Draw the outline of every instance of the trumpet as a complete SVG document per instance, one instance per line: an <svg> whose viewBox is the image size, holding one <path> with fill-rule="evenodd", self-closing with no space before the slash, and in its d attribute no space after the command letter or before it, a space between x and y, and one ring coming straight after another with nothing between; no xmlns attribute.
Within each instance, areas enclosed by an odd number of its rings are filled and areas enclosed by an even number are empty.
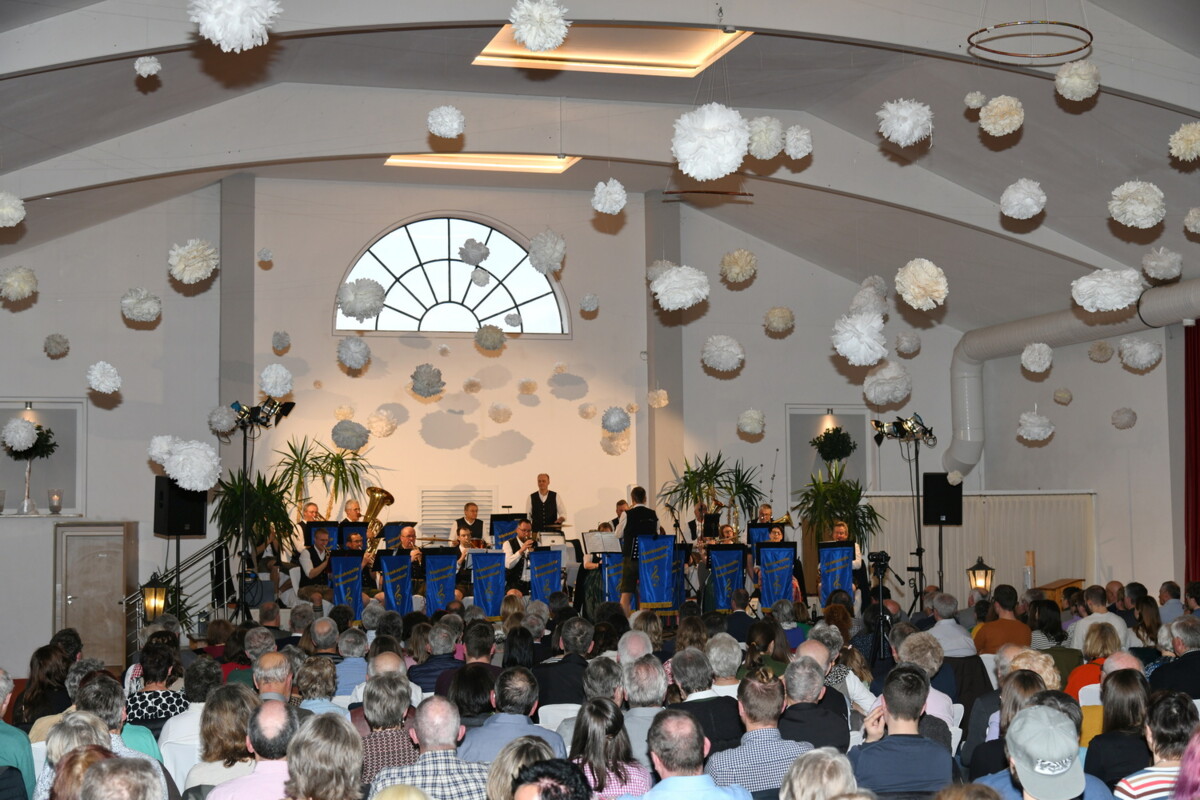
<svg viewBox="0 0 1200 800"><path fill-rule="evenodd" d="M379 487L368 487L366 491L369 501L363 520L367 524L368 532L368 540L365 555L373 557L383 542L382 529L384 524L377 518L383 508L394 504L394 498L388 491Z"/></svg>

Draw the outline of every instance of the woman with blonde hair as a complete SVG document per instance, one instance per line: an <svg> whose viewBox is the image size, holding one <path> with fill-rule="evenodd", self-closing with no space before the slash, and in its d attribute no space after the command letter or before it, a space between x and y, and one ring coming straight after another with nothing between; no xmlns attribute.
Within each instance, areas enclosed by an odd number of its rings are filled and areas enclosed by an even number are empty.
<svg viewBox="0 0 1200 800"><path fill-rule="evenodd" d="M643 610L635 615L632 620L631 629L643 632L650 638L654 654L665 661L663 647L663 631L662 624L656 612L651 610Z"/></svg>
<svg viewBox="0 0 1200 800"><path fill-rule="evenodd" d="M1080 689L1087 685L1100 684L1102 677L1102 668L1106 658L1121 649L1122 644L1114 627L1105 621L1092 625L1087 631L1082 650L1085 663L1076 668L1071 672L1064 690L1078 702Z"/></svg>
<svg viewBox="0 0 1200 800"><path fill-rule="evenodd" d="M488 772L487 789L488 800L514 800L513 782L520 769L529 764L554 758L554 753L550 745L539 737L526 735L516 738L503 747L492 762Z"/></svg>
<svg viewBox="0 0 1200 800"><path fill-rule="evenodd" d="M284 786L285 796L291 800L359 800L361 793L362 742L360 736L348 720L332 714L316 714L304 722L288 744L287 751L288 779Z"/></svg>
<svg viewBox="0 0 1200 800"><path fill-rule="evenodd" d="M1011 670L1029 670L1040 676L1048 690L1058 690L1062 688L1062 677L1052 656L1044 652L1036 650L1023 650L1011 659Z"/></svg>
<svg viewBox="0 0 1200 800"><path fill-rule="evenodd" d="M254 690L244 684L225 684L211 692L205 704L200 724L201 761L189 770L183 788L184 792L194 786L212 786L252 773L255 761L247 746L247 736L250 716L262 702Z"/></svg>
<svg viewBox="0 0 1200 800"><path fill-rule="evenodd" d="M57 776L57 767L61 759L77 748L95 745L104 748L111 747L111 737L108 729L103 720L92 712L72 711L66 713L49 731L46 741L46 760L36 779L35 788L31 800L47 800Z"/></svg>
<svg viewBox="0 0 1200 800"><path fill-rule="evenodd" d="M855 792L857 787L853 769L847 757L831 747L824 747L807 752L795 760L785 777L779 793L780 800L828 800L835 796Z"/></svg>

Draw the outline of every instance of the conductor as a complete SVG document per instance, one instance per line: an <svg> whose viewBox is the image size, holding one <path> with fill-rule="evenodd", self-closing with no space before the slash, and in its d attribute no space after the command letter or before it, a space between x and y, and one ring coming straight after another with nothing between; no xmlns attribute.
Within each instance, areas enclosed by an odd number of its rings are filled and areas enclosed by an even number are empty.
<svg viewBox="0 0 1200 800"><path fill-rule="evenodd" d="M627 616L631 610L632 598L638 584L638 563L634 556L634 549L637 537L641 535L653 535L659 532L658 516L653 509L647 507L647 493L643 487L635 486L631 491L630 496L633 503L622 516L615 532L617 537L621 539L623 565L620 586L621 597L620 602Z"/></svg>

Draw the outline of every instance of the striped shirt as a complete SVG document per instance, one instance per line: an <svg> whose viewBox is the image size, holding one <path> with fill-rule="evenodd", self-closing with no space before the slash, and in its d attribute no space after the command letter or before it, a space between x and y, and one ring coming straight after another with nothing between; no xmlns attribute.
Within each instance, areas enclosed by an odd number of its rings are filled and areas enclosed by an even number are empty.
<svg viewBox="0 0 1200 800"><path fill-rule="evenodd" d="M1180 771L1180 766L1152 767L1132 774L1118 782L1114 789L1114 797L1120 800L1167 800L1172 796Z"/></svg>

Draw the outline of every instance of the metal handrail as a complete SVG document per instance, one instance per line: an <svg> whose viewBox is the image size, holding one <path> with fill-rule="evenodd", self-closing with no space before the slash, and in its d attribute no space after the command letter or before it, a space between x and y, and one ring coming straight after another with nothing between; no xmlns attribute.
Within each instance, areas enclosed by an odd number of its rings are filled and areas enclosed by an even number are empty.
<svg viewBox="0 0 1200 800"><path fill-rule="evenodd" d="M173 583L177 573L182 574L198 564L208 559L222 543L220 539L215 539L182 561L177 565L158 575L165 583ZM140 602L141 594L140 589L123 598L122 604L127 605L136 601Z"/></svg>

